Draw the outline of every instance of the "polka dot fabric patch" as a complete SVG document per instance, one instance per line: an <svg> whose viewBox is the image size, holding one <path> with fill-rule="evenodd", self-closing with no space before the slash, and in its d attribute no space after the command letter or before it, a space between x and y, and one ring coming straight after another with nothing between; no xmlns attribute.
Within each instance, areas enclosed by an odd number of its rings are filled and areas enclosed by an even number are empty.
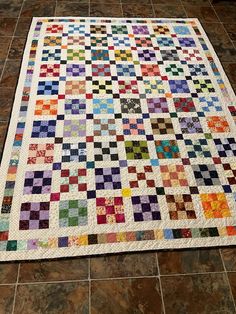
<svg viewBox="0 0 236 314"><path fill-rule="evenodd" d="M33 18L26 46L10 124L1 164L0 203L0 260L22 260L100 254L116 252L174 248L184 248L236 244L236 184L235 95L212 47L203 29L197 19L51 18Z"/></svg>

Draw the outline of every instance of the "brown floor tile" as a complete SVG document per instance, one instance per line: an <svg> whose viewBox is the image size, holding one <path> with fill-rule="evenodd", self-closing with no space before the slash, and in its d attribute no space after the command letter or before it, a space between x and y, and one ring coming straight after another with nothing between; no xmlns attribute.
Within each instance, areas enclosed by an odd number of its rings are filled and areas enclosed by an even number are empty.
<svg viewBox="0 0 236 314"><path fill-rule="evenodd" d="M5 60L0 60L0 77L2 74L3 69L5 62Z"/></svg>
<svg viewBox="0 0 236 314"><path fill-rule="evenodd" d="M174 18L174 17L178 18L183 17L187 17L185 12L182 6L176 5L176 6L166 4L168 5L154 5L155 15L155 17L161 18L165 17L166 18Z"/></svg>
<svg viewBox="0 0 236 314"><path fill-rule="evenodd" d="M54 16L56 1L54 0L49 0L51 1L45 0L26 0L23 5L23 7L21 13L21 17L34 17L46 16L46 17L50 16Z"/></svg>
<svg viewBox="0 0 236 314"><path fill-rule="evenodd" d="M209 272L224 271L219 251L220 250L210 249L203 249L198 250L194 250L174 251L158 252L158 258L160 270L160 274L164 275L165 274L174 274L189 273L205 272Z"/></svg>
<svg viewBox="0 0 236 314"><path fill-rule="evenodd" d="M0 314L11 314L12 312L13 303L15 288L13 285L9 285L5 286L0 286Z"/></svg>
<svg viewBox="0 0 236 314"><path fill-rule="evenodd" d="M71 283L49 284L42 284L18 285L17 290L15 308L14 314L41 314L45 313L56 314L60 313L63 314L75 313L88 314L88 293L88 282L80 282L78 283Z"/></svg>
<svg viewBox="0 0 236 314"><path fill-rule="evenodd" d="M236 302L236 273L232 273L228 272L227 275L228 273L228 277L231 288L232 293L234 300L235 304Z"/></svg>
<svg viewBox="0 0 236 314"><path fill-rule="evenodd" d="M21 263L19 282L32 282L43 281L47 282L52 281L62 281L73 280L88 279L88 260L85 258L72 258L70 259L53 261L39 262L33 262Z"/></svg>
<svg viewBox="0 0 236 314"><path fill-rule="evenodd" d="M8 56L8 60L9 59L15 60L18 59L22 60L21 59L23 55L24 50L26 41L26 38L24 37L15 37L12 42Z"/></svg>
<svg viewBox="0 0 236 314"><path fill-rule="evenodd" d="M236 271L236 248L230 248L232 247L228 248L221 249L221 253L224 263L225 266L227 271Z"/></svg>
<svg viewBox="0 0 236 314"><path fill-rule="evenodd" d="M15 89L13 88L4 88L0 87L0 99L8 99L10 102L10 100L13 101L15 93Z"/></svg>
<svg viewBox="0 0 236 314"><path fill-rule="evenodd" d="M218 56L222 62L226 61L227 62L232 62L236 61L236 51L226 32L224 28L221 24L217 23L203 23L203 26Z"/></svg>
<svg viewBox="0 0 236 314"><path fill-rule="evenodd" d="M210 6L204 6L184 5L184 7L189 18L197 18L202 22L219 22L219 21L212 7Z"/></svg>
<svg viewBox="0 0 236 314"><path fill-rule="evenodd" d="M0 96L0 121L8 121L10 117L11 109L13 104L13 100L5 98L1 98Z"/></svg>
<svg viewBox="0 0 236 314"><path fill-rule="evenodd" d="M235 23L236 19L236 6L234 5L229 5L225 6L217 5L218 6L214 6L216 12L220 20L225 23Z"/></svg>
<svg viewBox="0 0 236 314"><path fill-rule="evenodd" d="M14 88L15 87L18 80L18 76L20 68L20 60L10 60L8 61L7 61L4 69L2 79L0 83L0 87L10 87Z"/></svg>
<svg viewBox="0 0 236 314"><path fill-rule="evenodd" d="M165 306L166 314L195 314L226 313L235 314L234 304L230 294L230 288L227 279L226 274L206 274L204 275L195 275L175 276L161 277L162 287Z"/></svg>
<svg viewBox="0 0 236 314"><path fill-rule="evenodd" d="M63 2L57 2L56 10L55 12L55 16L61 16L59 17L66 16L85 16L85 17L89 15L89 8L88 4L84 3L72 2L61 1Z"/></svg>
<svg viewBox="0 0 236 314"><path fill-rule="evenodd" d="M222 64L226 74L227 75L229 79L231 84L236 84L236 63L225 63L223 62Z"/></svg>
<svg viewBox="0 0 236 314"><path fill-rule="evenodd" d="M29 31L32 19L33 18L19 18L18 22L16 27L15 36L22 36L27 37L28 31Z"/></svg>
<svg viewBox="0 0 236 314"><path fill-rule="evenodd" d="M96 257L92 257L90 261L91 268L90 273L92 278L108 278L121 277L144 276L157 275L158 273L156 259L156 253L138 253L136 254L123 254L106 256Z"/></svg>
<svg viewBox="0 0 236 314"><path fill-rule="evenodd" d="M91 3L90 6L90 16L99 17L105 16L112 17L122 17L122 13L121 6L120 4L116 4L98 3Z"/></svg>
<svg viewBox="0 0 236 314"><path fill-rule="evenodd" d="M5 138L8 125L9 124L5 121L0 121L0 147L3 145Z"/></svg>
<svg viewBox="0 0 236 314"><path fill-rule="evenodd" d="M155 4L162 4L177 5L181 5L181 0L167 0L169 1L163 0L152 0L152 3Z"/></svg>
<svg viewBox="0 0 236 314"><path fill-rule="evenodd" d="M143 0L121 0L121 3L128 4L136 4L145 5L149 5L153 4L151 2L151 0L145 0L145 4Z"/></svg>
<svg viewBox="0 0 236 314"><path fill-rule="evenodd" d="M136 4L130 3L132 4L122 4L123 13L124 17L143 17L145 18L150 17L154 17L154 14L153 9L151 5Z"/></svg>
<svg viewBox="0 0 236 314"><path fill-rule="evenodd" d="M0 263L0 282L1 284L10 283L15 283L17 278L18 270L18 265L20 264L14 263Z"/></svg>
<svg viewBox="0 0 236 314"><path fill-rule="evenodd" d="M12 36L14 31L17 19L15 18L0 18L0 36Z"/></svg>
<svg viewBox="0 0 236 314"><path fill-rule="evenodd" d="M236 41L236 24L226 24L228 23L224 24L224 26L229 36L232 41Z"/></svg>
<svg viewBox="0 0 236 314"><path fill-rule="evenodd" d="M181 0L183 4L195 5L199 6L200 5L207 5L207 6L211 4L210 0Z"/></svg>
<svg viewBox="0 0 236 314"><path fill-rule="evenodd" d="M107 280L91 281L91 314L119 314L123 313L128 314L137 314L146 313L159 314L163 313L162 310L162 303L160 293L159 283L157 278L141 278L137 279Z"/></svg>
<svg viewBox="0 0 236 314"><path fill-rule="evenodd" d="M91 4L110 4L108 5L113 4L120 5L120 0L91 0L90 3Z"/></svg>
<svg viewBox="0 0 236 314"><path fill-rule="evenodd" d="M0 44L1 42L0 49L0 59L4 60L7 56L9 48L10 43L11 41L11 37L0 37Z"/></svg>
<svg viewBox="0 0 236 314"><path fill-rule="evenodd" d="M9 18L14 17L18 17L21 7L23 0L2 0L0 6L0 16L3 17L7 17Z"/></svg>

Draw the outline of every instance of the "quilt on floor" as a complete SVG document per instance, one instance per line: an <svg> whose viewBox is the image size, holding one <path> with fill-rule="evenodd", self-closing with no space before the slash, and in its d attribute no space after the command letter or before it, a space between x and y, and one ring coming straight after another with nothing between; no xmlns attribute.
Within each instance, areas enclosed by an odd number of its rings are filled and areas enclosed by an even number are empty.
<svg viewBox="0 0 236 314"><path fill-rule="evenodd" d="M1 204L0 225L0 260L46 258L137 250L236 244L236 150L235 131L236 111L234 94L210 43L198 21L192 19L34 18L27 42L10 125L1 166L0 200Z"/></svg>

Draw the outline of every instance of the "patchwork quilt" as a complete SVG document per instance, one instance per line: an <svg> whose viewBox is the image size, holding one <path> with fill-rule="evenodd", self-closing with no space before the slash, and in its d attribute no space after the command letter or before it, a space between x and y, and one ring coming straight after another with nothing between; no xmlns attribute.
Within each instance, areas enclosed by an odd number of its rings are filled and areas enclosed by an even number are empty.
<svg viewBox="0 0 236 314"><path fill-rule="evenodd" d="M212 47L203 29L197 19L40 18L34 18L28 36L10 124L1 165L0 200L0 260L37 259L152 249L226 245L236 244L236 153L235 126L236 118L235 95Z"/></svg>

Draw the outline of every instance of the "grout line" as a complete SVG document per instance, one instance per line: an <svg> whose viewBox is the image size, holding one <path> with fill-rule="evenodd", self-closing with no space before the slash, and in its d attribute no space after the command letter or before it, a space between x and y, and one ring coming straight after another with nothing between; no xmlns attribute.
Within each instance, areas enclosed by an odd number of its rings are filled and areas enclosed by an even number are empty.
<svg viewBox="0 0 236 314"><path fill-rule="evenodd" d="M158 253L156 251L156 262L158 271L159 279L160 292L161 296L163 310L163 314L165 314L166 313L165 308L165 306L163 292L161 278L159 263L158 257Z"/></svg>
<svg viewBox="0 0 236 314"><path fill-rule="evenodd" d="M221 259L223 265L224 271L228 285L229 286L230 294L231 297L234 305L235 313L236 311L236 305L233 295L231 285L228 277L228 273L226 268L222 254L221 249L219 249L219 251Z"/></svg>
<svg viewBox="0 0 236 314"><path fill-rule="evenodd" d="M156 14L153 1L151 0L150 1L152 7L153 15L154 19L156 15Z"/></svg>
<svg viewBox="0 0 236 314"><path fill-rule="evenodd" d="M88 272L89 288L89 314L91 314L91 258L89 258L88 261Z"/></svg>
<svg viewBox="0 0 236 314"><path fill-rule="evenodd" d="M188 15L186 10L184 6L184 2L183 4L182 0L180 0L181 5L187 18L188 18Z"/></svg>
<svg viewBox="0 0 236 314"><path fill-rule="evenodd" d="M120 0L119 3L120 3L121 11L121 17L124 17L123 7L122 4L122 0Z"/></svg>
<svg viewBox="0 0 236 314"><path fill-rule="evenodd" d="M19 281L20 267L21 264L19 263L18 267L17 278L15 285L14 297L13 299L12 314L14 313L15 309L16 298L18 283Z"/></svg>
<svg viewBox="0 0 236 314"><path fill-rule="evenodd" d="M10 41L9 47L7 52L6 56L2 70L2 72L0 76L0 82L1 82L3 75L5 71L6 64L8 59L8 57L11 47L13 41L14 35L16 31L19 20L23 7L24 1L22 1L21 7L19 13L13 33L11 37L12 37Z"/></svg>
<svg viewBox="0 0 236 314"><path fill-rule="evenodd" d="M202 272L196 273L198 272L190 273L168 274L160 275L151 275L135 276L119 277L115 277L111 278L107 277L101 278L91 278L70 280L64 280L50 281L46 281L22 282L18 282L17 285L23 285L52 284L59 284L77 282L85 282L90 281L90 282L94 281L117 280L136 279L151 278L171 277L186 276L205 275L214 274L223 274L226 272L224 271L219 271L215 272ZM8 285L12 285L12 283L6 284L7 283L3 284L0 284L0 286Z"/></svg>

